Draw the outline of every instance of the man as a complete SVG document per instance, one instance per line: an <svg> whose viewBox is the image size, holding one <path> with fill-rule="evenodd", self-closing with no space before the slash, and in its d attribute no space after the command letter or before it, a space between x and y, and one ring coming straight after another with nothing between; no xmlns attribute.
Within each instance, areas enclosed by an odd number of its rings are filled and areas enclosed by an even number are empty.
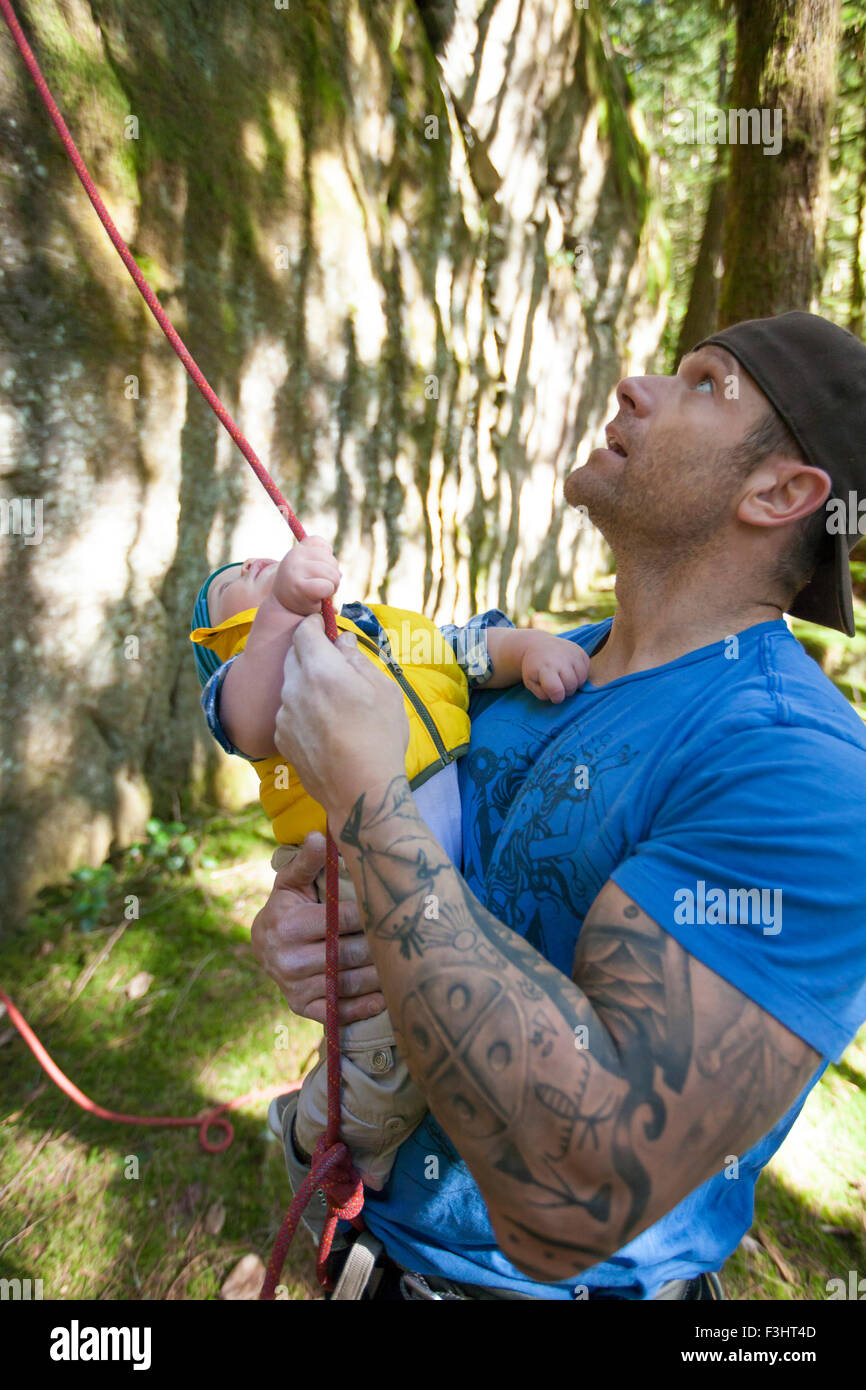
<svg viewBox="0 0 866 1390"><path fill-rule="evenodd" d="M323 806L358 893L362 937L353 905L342 911L341 1022L369 1015L388 1003L402 1053L432 1112L401 1148L386 1191L368 1196L364 1215L406 1297L693 1298L721 1296L706 1274L719 1269L752 1222L754 1184L829 1061L838 1059L866 1016L866 729L786 628L784 611L854 634L848 553L859 536L851 493L866 481L866 346L818 316L798 312L736 325L698 345L673 376L624 379L607 443L565 482L568 503L585 506L615 552L618 608L615 618L568 634L592 656L588 683L559 706L538 704L521 687L473 696L471 751L460 761L465 871L459 876L418 815L402 769L407 727L399 693L341 640L332 648L316 615L301 623L288 658L275 742ZM308 886L323 861L321 836L277 883L253 928L253 948L297 1013L323 1018L324 914ZM291 1172L300 1170L287 1107L283 1130Z"/></svg>

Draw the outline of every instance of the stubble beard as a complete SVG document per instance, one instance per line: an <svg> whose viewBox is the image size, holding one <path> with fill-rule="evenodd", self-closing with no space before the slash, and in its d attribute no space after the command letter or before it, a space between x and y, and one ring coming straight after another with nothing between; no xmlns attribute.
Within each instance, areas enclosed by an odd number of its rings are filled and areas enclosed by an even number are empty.
<svg viewBox="0 0 866 1390"><path fill-rule="evenodd" d="M601 461L576 470L567 479L563 496L572 507L583 507L618 559L663 560L666 567L689 560L711 546L731 512L724 450L715 450L711 458L695 466L693 450L672 465L670 444L643 451L638 459L624 459L623 467L606 471Z"/></svg>

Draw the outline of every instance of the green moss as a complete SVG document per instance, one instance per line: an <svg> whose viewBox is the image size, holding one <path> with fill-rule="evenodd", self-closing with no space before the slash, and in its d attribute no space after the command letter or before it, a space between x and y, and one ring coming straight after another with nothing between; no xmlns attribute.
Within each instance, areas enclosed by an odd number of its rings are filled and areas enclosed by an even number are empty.
<svg viewBox="0 0 866 1390"><path fill-rule="evenodd" d="M132 251L137 264L153 290L158 295L170 284L170 276L161 263L152 256L132 246Z"/></svg>
<svg viewBox="0 0 866 1390"><path fill-rule="evenodd" d="M327 6L315 4L305 7L302 16L304 52L304 67L300 75L307 91L313 97L314 109L309 114L315 118L318 138L329 128L339 128L349 109L348 96L341 79L344 75L343 55L338 45L334 20Z"/></svg>
<svg viewBox="0 0 866 1390"><path fill-rule="evenodd" d="M135 205L139 203L137 141L125 137L125 120L131 114L128 99L113 70L102 54L94 57L72 36L61 11L51 0L31 0L28 10L28 19L34 33L34 47L41 67L73 135L89 127L100 134L101 177L109 177L119 193Z"/></svg>
<svg viewBox="0 0 866 1390"><path fill-rule="evenodd" d="M225 300L223 300L220 305L222 321L222 327L224 335L230 339L235 335L237 328L237 317L232 305Z"/></svg>
<svg viewBox="0 0 866 1390"><path fill-rule="evenodd" d="M599 138L609 140L619 188L625 204L633 213L637 231L642 227L646 218L650 201L648 190L649 153L638 137L629 115L633 98L621 72L613 67L605 52L600 29L601 21L587 13L584 18L592 36L587 49L587 74L591 89L595 93L598 104Z"/></svg>
<svg viewBox="0 0 866 1390"><path fill-rule="evenodd" d="M673 243L667 226L655 207L650 210L647 240L646 296L653 309L657 307L662 295L670 285L673 260Z"/></svg>
<svg viewBox="0 0 866 1390"><path fill-rule="evenodd" d="M96 1102L127 1113L192 1116L257 1088L296 1079L322 1033L318 1026L291 1016L249 949L249 926L270 881L259 810L195 824L196 851L184 872L146 865L130 850L116 864L116 882L97 927L87 934L68 924L63 903L43 901L20 936L6 939L0 949L0 977L65 1072ZM266 1100L246 1102L232 1117L236 1139L224 1155L210 1156L199 1148L196 1129L149 1129L108 1123L78 1111L51 1083L34 1095L34 1058L16 1037L4 1052L4 1097L17 1116L6 1125L0 1163L0 1187L15 1179L0 1216L0 1276L43 1278L45 1299L164 1298L174 1285L174 1296L214 1298L230 1267L250 1249L267 1259L274 1233L288 1203L288 1190L281 1148L265 1129ZM283 1277L292 1298L316 1297L310 1242L297 1239ZM136 894L141 910L99 963L123 914L124 894ZM225 1226L216 1237L203 1229L204 1214L219 1200L226 1206ZM26 1170L35 1143L52 1129L56 1136L40 1163ZM153 977L144 995L130 999L125 986L142 971ZM206 869L201 860L245 866L232 875ZM262 878L250 880L248 866L258 860L266 867ZM80 993L84 969L95 964L95 972ZM72 1198L58 1207L57 1196L68 1188Z"/></svg>

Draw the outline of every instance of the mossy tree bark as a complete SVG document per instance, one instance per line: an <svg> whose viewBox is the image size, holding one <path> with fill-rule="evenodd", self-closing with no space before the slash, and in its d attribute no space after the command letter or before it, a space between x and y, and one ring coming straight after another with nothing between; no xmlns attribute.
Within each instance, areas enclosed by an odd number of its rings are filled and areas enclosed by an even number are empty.
<svg viewBox="0 0 866 1390"><path fill-rule="evenodd" d="M675 357L674 371L683 356L716 329L721 285L719 270L722 253L727 193L727 145L718 145L716 149L715 175L710 190L701 239L694 265L687 308L680 327ZM720 46L717 100L719 107L725 107L728 87L728 47L724 40Z"/></svg>
<svg viewBox="0 0 866 1390"><path fill-rule="evenodd" d="M857 336L862 336L866 325L864 318L864 302L866 298L864 291L864 255L866 255L866 116L864 122L861 140L861 160L857 186L854 223L852 240L850 310L848 325L849 330Z"/></svg>
<svg viewBox="0 0 866 1390"><path fill-rule="evenodd" d="M18 11L78 145L118 225L193 354L309 530L333 541L345 578L338 600L386 600L448 621L497 604L519 621L534 607L567 607L598 562L602 544L565 506L561 486L586 436L597 438L625 356L638 369L656 349L666 296L645 294L655 234L647 219L647 158L599 12L562 0L423 0L308 0L282 8L255 0L19 0ZM247 555L283 555L290 533L163 340L98 224L4 28L0 24L0 245L0 492L44 501L45 535L38 546L5 536L0 551L0 689L3 792L0 825L6 911L67 872L142 837L149 814L178 819L203 806L253 800L258 784L248 765L221 752L204 725L188 634L194 596L209 569Z"/></svg>
<svg viewBox="0 0 866 1390"><path fill-rule="evenodd" d="M827 208L829 134L836 89L836 60L842 0L737 0L737 48L732 100L735 109L781 113L782 139L779 154L767 153L762 142L736 143L732 146L724 240L724 275L719 307L720 325L812 306L820 284L820 265Z"/></svg>
<svg viewBox="0 0 866 1390"><path fill-rule="evenodd" d="M864 305L866 301L866 288L864 284L864 267L866 263L866 19L860 25L853 39L854 52L860 77L859 85L863 107L863 120L858 143L859 156L851 250L851 280L848 328L855 335L862 336L865 328Z"/></svg>

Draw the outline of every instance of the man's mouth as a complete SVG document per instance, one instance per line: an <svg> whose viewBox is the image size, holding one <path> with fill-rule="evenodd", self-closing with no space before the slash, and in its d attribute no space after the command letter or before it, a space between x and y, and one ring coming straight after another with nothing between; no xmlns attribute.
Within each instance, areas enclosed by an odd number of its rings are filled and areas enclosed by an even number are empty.
<svg viewBox="0 0 866 1390"><path fill-rule="evenodd" d="M622 457L627 457L627 451L621 439L616 431L608 427L606 430L606 442L608 450L613 452Z"/></svg>

